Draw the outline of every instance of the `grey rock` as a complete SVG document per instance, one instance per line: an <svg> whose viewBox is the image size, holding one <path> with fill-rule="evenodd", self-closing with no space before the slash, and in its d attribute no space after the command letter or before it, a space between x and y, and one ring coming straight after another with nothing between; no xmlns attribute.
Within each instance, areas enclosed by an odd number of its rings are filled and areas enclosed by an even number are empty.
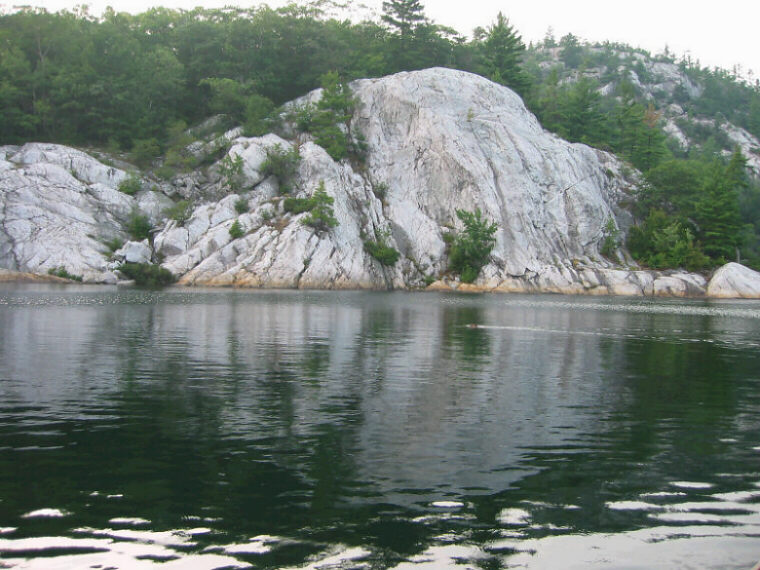
<svg viewBox="0 0 760 570"><path fill-rule="evenodd" d="M151 263L152 251L147 239L142 241L128 241L118 250L114 253L113 257L129 263Z"/></svg>
<svg viewBox="0 0 760 570"><path fill-rule="evenodd" d="M707 289L707 296L715 298L749 298L756 299L760 298L760 273L738 263L731 262L723 266L716 271L710 280Z"/></svg>
<svg viewBox="0 0 760 570"><path fill-rule="evenodd" d="M61 265L90 281L113 281L115 266L101 241L125 236L124 225L135 208L149 214L157 229L151 243L127 243L115 258L145 262L156 257L185 284L318 288L415 288L447 272L445 233L463 229L456 210L479 210L498 225L495 248L475 284L462 285L456 279L440 278L434 288L587 294L704 296L707 285L701 276L680 272L662 273L638 270L622 249L619 262L605 259L599 252L610 220L625 233L632 219L621 206L633 182L626 167L613 156L581 144L571 144L544 130L514 92L481 77L458 71L437 68L352 83L358 103L350 131L363 133L369 147L366 162L358 168L348 160L336 161L306 136L289 142L275 135L247 138L235 129L218 138L231 144L227 156L243 158L242 196L223 188L218 165L188 174L186 191L175 185L170 192L194 196L194 209L183 225L165 219L164 211L173 204L164 186L130 197L116 190L126 172L103 164L83 152L56 145L0 146L0 266L39 273ZM322 187L332 199L338 226L321 232L305 224L307 214L285 213L276 178L264 178L261 166L269 149L278 144L286 150L297 144L301 158L293 184L293 195L306 198ZM381 231L402 256L394 267L383 266L363 249L363 241ZM244 230L244 236L233 240L229 230L236 220ZM234 204L243 197L248 209L239 215ZM317 101L320 90L303 97L301 101ZM668 79L669 68L657 71Z"/></svg>
<svg viewBox="0 0 760 570"><path fill-rule="evenodd" d="M72 274L82 276L84 281L99 282L113 280L113 275L108 266L107 256L111 254L103 243L111 239L124 237L124 221L138 204L135 199L117 190L118 184L127 176L125 172L101 163L83 152L59 145L43 144L28 144L21 147L0 147L0 155L10 167L0 169L0 267L43 274L51 269L62 267Z"/></svg>

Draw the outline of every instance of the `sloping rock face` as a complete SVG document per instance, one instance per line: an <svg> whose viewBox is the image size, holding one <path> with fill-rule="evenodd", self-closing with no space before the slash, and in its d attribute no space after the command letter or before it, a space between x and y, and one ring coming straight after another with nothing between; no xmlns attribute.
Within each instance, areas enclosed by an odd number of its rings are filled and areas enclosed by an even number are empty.
<svg viewBox="0 0 760 570"><path fill-rule="evenodd" d="M152 210L156 219L158 214L156 204L166 202L166 198L150 191L142 192L134 198L117 190L120 182L128 176L124 171L105 165L83 152L60 145L31 143L20 147L0 147L0 266L7 269L41 273L61 267L72 274L82 276L84 281L99 282L112 282L117 279L108 266L106 240L125 239L124 225L133 211Z"/></svg>
<svg viewBox="0 0 760 570"><path fill-rule="evenodd" d="M363 164L334 160L305 133L284 139L273 134L255 138L241 137L239 129L226 132L227 164L240 160L237 184L240 193L231 193L220 163L178 177L172 184L142 178L142 189L133 197L117 190L127 173L77 150L49 143L0 148L0 267L40 274L59 267L88 281L114 281L121 261L158 261L180 278L181 284L338 289L420 288L435 280L432 288L482 291L681 296L704 296L708 285L701 276L682 272L637 271L623 249L614 263L599 254L610 219L624 232L631 218L619 205L629 190L623 167L614 156L579 144L570 144L543 130L513 91L471 74L447 69L431 69L352 83L357 105L350 130L367 138L367 156ZM456 210L479 210L499 227L491 259L474 284L463 286L449 274L445 233L463 229ZM322 187L332 199L337 226L321 231L304 224L308 213L288 214L278 179L266 174L267 153L278 147L282 152L297 148L301 158L290 185L293 197L309 197ZM105 244L128 240L128 219L136 213L149 215L155 228L151 240L127 243L114 253ZM364 240L385 234L387 243L402 254L395 266L383 266L365 251ZM180 221L166 219L166 209L175 203L168 196L193 199L191 214ZM321 97L318 90L303 99L314 101Z"/></svg>
<svg viewBox="0 0 760 570"><path fill-rule="evenodd" d="M760 299L760 273L757 272L737 263L728 263L715 272L709 283L707 290L708 296L718 298L749 298Z"/></svg>
<svg viewBox="0 0 760 570"><path fill-rule="evenodd" d="M605 224L611 219L626 224L626 215L615 207L627 188L617 159L583 145L572 145L543 130L514 92L472 74L446 69L432 69L351 84L359 103L351 129L362 132L368 143L367 163L356 170L347 162L335 163L322 148L308 141L300 144L299 196L310 196L321 182L333 200L338 226L328 232L316 232L301 223L303 216L283 215L270 179L247 194L252 214L240 217L249 234L238 240L231 240L226 231L232 223L230 203L198 210L185 228L170 227L156 238L157 251L164 253L166 267L182 275L183 283L332 288L416 287L447 269L445 232L462 228L455 211L479 209L499 227L491 264L484 270L481 286L492 288L522 280L531 291L542 278L557 290L583 290L585 285L576 268L580 264L601 271L613 267L599 254ZM243 157L245 178L253 183L263 178L259 173L267 149L277 144L286 149L293 143L270 136L256 139L236 138L229 154ZM383 267L363 251L362 236L373 236L377 231L389 232L389 243L403 254L394 268ZM261 207L271 207L267 220L261 219Z"/></svg>

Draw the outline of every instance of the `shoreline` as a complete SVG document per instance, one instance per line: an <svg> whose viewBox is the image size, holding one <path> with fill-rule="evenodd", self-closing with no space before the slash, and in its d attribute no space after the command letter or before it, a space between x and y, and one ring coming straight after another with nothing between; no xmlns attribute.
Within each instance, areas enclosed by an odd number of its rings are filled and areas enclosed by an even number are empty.
<svg viewBox="0 0 760 570"><path fill-rule="evenodd" d="M585 288L577 283L567 288L552 286L544 288L531 283L521 282L513 282L508 285L503 283L498 285L462 283L457 281L439 280L424 288L369 288L360 286L328 287L312 287L252 286L244 284L226 283L176 283L166 287L170 289L228 289L274 291L332 291L405 292L414 293L419 292L477 294L560 295L583 297L621 297L648 299L732 300L760 300L760 293L748 292L742 295L709 294L705 288L704 292L664 289L648 292L641 290L637 291L628 287L621 291L615 291L603 286ZM120 281L116 283L91 282L80 282L51 275L11 270L0 268L0 283L21 283L96 286L127 287L135 286L133 281Z"/></svg>

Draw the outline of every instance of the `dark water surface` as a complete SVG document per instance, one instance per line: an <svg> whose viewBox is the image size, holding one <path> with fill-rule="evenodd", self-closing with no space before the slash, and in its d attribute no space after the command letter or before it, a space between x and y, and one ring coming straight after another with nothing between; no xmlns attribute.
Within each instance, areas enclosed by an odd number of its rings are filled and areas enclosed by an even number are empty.
<svg viewBox="0 0 760 570"><path fill-rule="evenodd" d="M750 568L760 557L760 302L663 301L542 296L464 296L436 294L174 290L158 293L103 288L5 285L0 290L0 567L39 568L439 568Z"/></svg>

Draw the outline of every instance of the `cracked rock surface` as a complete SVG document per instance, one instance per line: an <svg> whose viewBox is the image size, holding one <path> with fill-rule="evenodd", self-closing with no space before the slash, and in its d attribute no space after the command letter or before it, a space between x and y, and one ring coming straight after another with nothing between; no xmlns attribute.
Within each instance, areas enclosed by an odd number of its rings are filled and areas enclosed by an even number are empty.
<svg viewBox="0 0 760 570"><path fill-rule="evenodd" d="M613 261L600 254L609 220L625 233L632 219L622 206L634 183L623 164L614 156L581 144L571 144L544 130L514 92L481 77L455 70L436 68L351 83L357 103L350 129L362 133L368 143L365 163L335 161L306 134L287 140L273 134L255 138L242 137L237 129L225 134L229 159L241 158L238 195L226 189L219 163L175 178L175 186L194 180L193 206L182 221L167 219L164 211L174 203L168 196L190 196L184 187L145 183L134 197L117 190L127 173L78 150L49 143L0 148L0 268L40 273L60 267L89 281L113 281L116 264L121 258L159 260L185 284L335 289L419 288L435 280L431 288L483 291L682 296L760 296L752 276L743 278L735 291L710 286L702 276L679 271L659 272L639 270L622 247ZM499 227L491 259L474 284L463 286L447 273L446 232L462 229L456 210L479 210ZM284 151L297 146L301 158L290 186L293 197L310 197L321 186L332 199L337 226L322 232L302 223L307 215L286 213L279 180L263 172L268 150L277 145ZM112 261L112 252L103 244L116 238L127 242L126 224L133 211L149 215L155 228L150 241L130 245ZM401 254L393 267L383 266L365 251L363 241L381 231L389 244ZM315 101L319 91L306 97Z"/></svg>

